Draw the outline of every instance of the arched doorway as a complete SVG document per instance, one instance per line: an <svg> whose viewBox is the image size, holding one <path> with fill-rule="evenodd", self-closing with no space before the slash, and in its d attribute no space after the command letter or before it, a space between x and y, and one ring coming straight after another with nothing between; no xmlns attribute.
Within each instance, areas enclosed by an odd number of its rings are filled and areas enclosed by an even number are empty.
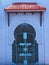
<svg viewBox="0 0 49 65"><path fill-rule="evenodd" d="M31 25L26 23L23 23L18 26L16 28L14 32L14 35L15 39L12 45L12 62L18 65L20 63L22 65L32 65L33 64L34 65L37 61L38 63L38 45L35 39L36 35L36 31L35 30Z"/></svg>

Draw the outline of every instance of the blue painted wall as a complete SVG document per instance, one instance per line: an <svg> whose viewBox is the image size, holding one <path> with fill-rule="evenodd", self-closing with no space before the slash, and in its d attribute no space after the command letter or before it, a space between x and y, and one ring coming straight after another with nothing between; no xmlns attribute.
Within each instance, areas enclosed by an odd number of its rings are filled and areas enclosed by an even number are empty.
<svg viewBox="0 0 49 65"><path fill-rule="evenodd" d="M45 64L49 64L49 49L48 51L49 47L49 1L47 0L33 0L35 1L31 0L26 0L28 1L24 0L25 1L21 0L0 0L0 65L2 65L6 64L4 65L8 64L6 65L12 64L12 47L11 46L14 40L14 35L13 34L16 27L20 24L25 22L30 24L35 28L37 36L36 35L36 39L39 45L38 44L39 50L38 48L39 53L38 51L39 55L39 62L40 64L44 64L45 61ZM46 7L48 9L46 11L43 15L43 21L42 26L41 28L39 24L41 23L39 23L40 19L39 18L39 14L33 14L35 15L29 14L24 15L22 14L16 14L18 15L14 14L10 14L10 27L8 27L7 20L7 13L4 12L4 8L11 4L11 3L16 2L22 2L20 1L25 2L36 2Z"/></svg>

